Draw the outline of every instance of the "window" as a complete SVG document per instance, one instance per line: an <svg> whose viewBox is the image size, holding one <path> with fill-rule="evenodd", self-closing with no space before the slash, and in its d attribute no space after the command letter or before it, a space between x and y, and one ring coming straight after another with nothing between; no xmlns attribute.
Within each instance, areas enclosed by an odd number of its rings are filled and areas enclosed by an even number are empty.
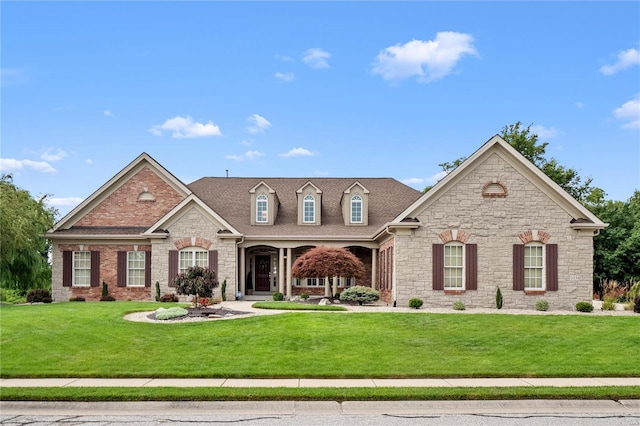
<svg viewBox="0 0 640 426"><path fill-rule="evenodd" d="M268 221L268 215L267 217L268 207L268 201L266 195L259 195L256 200L256 222L260 222L263 223Z"/></svg>
<svg viewBox="0 0 640 426"><path fill-rule="evenodd" d="M91 251L77 251L73 253L73 286L90 286L91 282Z"/></svg>
<svg viewBox="0 0 640 426"><path fill-rule="evenodd" d="M534 243L525 245L524 250L524 286L525 290L544 290L544 260L543 245L541 244Z"/></svg>
<svg viewBox="0 0 640 426"><path fill-rule="evenodd" d="M460 290L464 289L464 246L459 243L449 243L444 246L444 288L449 289Z"/></svg>
<svg viewBox="0 0 640 426"><path fill-rule="evenodd" d="M126 286L145 286L145 251L131 251L127 253L127 271Z"/></svg>
<svg viewBox="0 0 640 426"><path fill-rule="evenodd" d="M208 267L208 251L203 250L199 249L185 249L179 252L179 273L185 273L189 267L194 266Z"/></svg>
<svg viewBox="0 0 640 426"><path fill-rule="evenodd" d="M303 221L306 223L315 223L315 198L311 195L305 195L303 202Z"/></svg>
<svg viewBox="0 0 640 426"><path fill-rule="evenodd" d="M351 223L362 223L362 198L358 195L354 195L351 199Z"/></svg>

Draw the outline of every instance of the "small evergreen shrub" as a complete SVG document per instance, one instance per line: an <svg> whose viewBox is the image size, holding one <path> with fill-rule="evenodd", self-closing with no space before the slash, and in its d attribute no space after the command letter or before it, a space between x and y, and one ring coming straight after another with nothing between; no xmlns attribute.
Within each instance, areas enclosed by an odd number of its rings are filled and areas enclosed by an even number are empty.
<svg viewBox="0 0 640 426"><path fill-rule="evenodd" d="M299 297L305 301L307 301L309 298L309 294L305 293L302 293Z"/></svg>
<svg viewBox="0 0 640 426"><path fill-rule="evenodd" d="M222 282L221 287L221 295L222 301L226 301L226 293L227 283L226 279Z"/></svg>
<svg viewBox="0 0 640 426"><path fill-rule="evenodd" d="M418 298L413 298L409 300L409 307L415 309L419 309L423 304L423 300Z"/></svg>
<svg viewBox="0 0 640 426"><path fill-rule="evenodd" d="M538 300L536 303L536 310L541 311L547 311L549 308L549 303L545 300Z"/></svg>
<svg viewBox="0 0 640 426"><path fill-rule="evenodd" d="M357 302L360 306L364 303L369 303L373 302L378 301L380 296L378 291L369 287L359 286L353 286L343 291L340 295L340 300L342 301Z"/></svg>
<svg viewBox="0 0 640 426"><path fill-rule="evenodd" d="M590 302L581 301L576 304L576 310L580 312L592 312L593 310L593 304Z"/></svg>
<svg viewBox="0 0 640 426"><path fill-rule="evenodd" d="M283 293L279 292L275 292L272 296L273 300L276 301L282 301L284 300L284 296Z"/></svg>
<svg viewBox="0 0 640 426"><path fill-rule="evenodd" d="M103 281L102 286L102 295L100 301L108 302L117 300L114 297L110 295L108 289L108 285L107 283Z"/></svg>
<svg viewBox="0 0 640 426"><path fill-rule="evenodd" d="M160 297L160 302L177 302L179 301L178 296L177 296L173 293L169 294L165 294Z"/></svg>
<svg viewBox="0 0 640 426"><path fill-rule="evenodd" d="M636 313L640 313L640 295L638 296L636 296L634 300L634 312Z"/></svg>
<svg viewBox="0 0 640 426"><path fill-rule="evenodd" d="M466 309L465 304L461 301L456 301L455 303L454 301L453 308L455 310L464 310Z"/></svg>
<svg viewBox="0 0 640 426"><path fill-rule="evenodd" d="M606 297L602 303L602 305L601 309L604 310L615 310L616 304L615 299L607 298Z"/></svg>
<svg viewBox="0 0 640 426"><path fill-rule="evenodd" d="M160 301L161 295L160 289L160 285L158 281L156 281L155 286L155 301L158 302Z"/></svg>
<svg viewBox="0 0 640 426"><path fill-rule="evenodd" d="M68 300L71 302L85 302L85 298L81 296L74 296L76 297L72 297Z"/></svg>
<svg viewBox="0 0 640 426"><path fill-rule="evenodd" d="M334 294L334 299L340 300L340 298L341 292L336 292L335 296Z"/></svg>
<svg viewBox="0 0 640 426"><path fill-rule="evenodd" d="M503 297L500 289L498 286L496 293L496 307L497 309L501 309L503 306Z"/></svg>
<svg viewBox="0 0 640 426"><path fill-rule="evenodd" d="M33 303L44 302L45 299L48 299L50 304L51 298L51 294L49 290L45 289L31 289L27 294L26 299L27 303Z"/></svg>
<svg viewBox="0 0 640 426"><path fill-rule="evenodd" d="M155 313L155 318L158 320L166 320L174 318L188 315L188 311L186 309L179 307L172 307L170 308L158 308Z"/></svg>

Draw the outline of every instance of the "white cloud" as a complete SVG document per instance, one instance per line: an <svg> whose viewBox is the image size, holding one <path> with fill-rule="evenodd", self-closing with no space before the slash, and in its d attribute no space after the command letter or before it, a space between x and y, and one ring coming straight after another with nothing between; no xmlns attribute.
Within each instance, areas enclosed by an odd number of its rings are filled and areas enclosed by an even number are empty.
<svg viewBox="0 0 640 426"><path fill-rule="evenodd" d="M210 121L205 124L196 122L189 116L183 117L177 116L167 120L161 125L154 125L149 130L151 133L157 136L162 136L164 131L172 131L172 138L193 138L213 136L222 136L219 126L215 125Z"/></svg>
<svg viewBox="0 0 640 426"><path fill-rule="evenodd" d="M618 119L627 122L621 126L624 128L640 129L640 94L636 94L632 100L626 102L620 107L614 110L614 114Z"/></svg>
<svg viewBox="0 0 640 426"><path fill-rule="evenodd" d="M322 49L318 48L311 48L304 52L302 57L302 61L306 64L313 68L317 69L328 68L330 67L327 60L332 57L330 53Z"/></svg>
<svg viewBox="0 0 640 426"><path fill-rule="evenodd" d="M287 73L276 72L274 75L274 77L280 80L287 82L293 81L295 78L295 76L293 72L285 72Z"/></svg>
<svg viewBox="0 0 640 426"><path fill-rule="evenodd" d="M89 165L93 164L93 163L92 159L88 159L84 161L86 162L85 163Z"/></svg>
<svg viewBox="0 0 640 426"><path fill-rule="evenodd" d="M55 173L56 169L52 167L49 163L45 162L28 160L18 160L10 158L0 158L0 170L4 173L15 171L18 172L23 170L26 168L34 170L38 172L49 173Z"/></svg>
<svg viewBox="0 0 640 426"><path fill-rule="evenodd" d="M252 160L256 160L260 157L267 155L265 154L255 150L253 151L247 151L245 154L241 155L228 155L224 158L236 161Z"/></svg>
<svg viewBox="0 0 640 426"><path fill-rule="evenodd" d="M0 69L0 86L8 86L23 83L27 78L27 69L23 67L24 68L4 68Z"/></svg>
<svg viewBox="0 0 640 426"><path fill-rule="evenodd" d="M538 125L532 125L530 129L532 133L538 135L538 137L543 139L548 138L553 138L557 136L558 134L558 130L553 127L545 128L544 126Z"/></svg>
<svg viewBox="0 0 640 426"><path fill-rule="evenodd" d="M304 148L300 147L296 148L294 148L287 152L288 153L279 154L280 156L285 157L306 156L311 156L315 155L315 154L308 150Z"/></svg>
<svg viewBox="0 0 640 426"><path fill-rule="evenodd" d="M49 148L48 148L41 154L40 158L48 162L54 162L59 161L66 157L67 157L68 154L64 151L59 148L57 148L57 150L54 154L53 149L55 148L51 147Z"/></svg>
<svg viewBox="0 0 640 426"><path fill-rule="evenodd" d="M413 40L403 45L398 44L386 48L379 53L374 62L372 72L380 75L386 80L401 80L406 78L417 77L418 81L427 82L439 79L451 73L458 62L464 55L479 55L473 44L473 37L469 34L453 32L438 32L435 40Z"/></svg>
<svg viewBox="0 0 640 426"><path fill-rule="evenodd" d="M425 178L421 178L415 177L402 180L403 183L410 186L415 186L427 184L428 185L432 185L436 183L446 176L447 172L441 171L430 177Z"/></svg>
<svg viewBox="0 0 640 426"><path fill-rule="evenodd" d="M273 125L269 121L261 116L257 114L253 114L253 115L247 118L247 121L253 125L247 127L247 131L251 134L255 134L264 132L267 129Z"/></svg>
<svg viewBox="0 0 640 426"><path fill-rule="evenodd" d="M284 62L296 62L294 61L296 60L291 57L286 55L282 55L276 54L276 58L279 59Z"/></svg>
<svg viewBox="0 0 640 426"><path fill-rule="evenodd" d="M109 117L113 116L113 113L109 110L104 110L103 113L105 116Z"/></svg>
<svg viewBox="0 0 640 426"><path fill-rule="evenodd" d="M585 107L584 103L580 102L575 102L574 105L576 108L581 109Z"/></svg>
<svg viewBox="0 0 640 426"><path fill-rule="evenodd" d="M56 197L52 198L47 198L49 204L55 207L74 207L80 204L85 199L77 197Z"/></svg>
<svg viewBox="0 0 640 426"><path fill-rule="evenodd" d="M640 50L633 48L628 49L618 53L617 60L614 64L610 65L605 65L600 68L600 71L603 75L608 76L631 67L635 65L640 65Z"/></svg>

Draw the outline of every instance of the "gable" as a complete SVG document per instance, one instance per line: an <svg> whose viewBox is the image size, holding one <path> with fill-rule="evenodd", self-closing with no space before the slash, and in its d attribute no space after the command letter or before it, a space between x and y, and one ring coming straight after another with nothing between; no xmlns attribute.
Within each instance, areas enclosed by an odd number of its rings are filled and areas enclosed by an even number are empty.
<svg viewBox="0 0 640 426"><path fill-rule="evenodd" d="M191 191L181 182L144 152L56 224L53 231L68 229L72 227L88 228L93 227L149 227L185 198Z"/></svg>

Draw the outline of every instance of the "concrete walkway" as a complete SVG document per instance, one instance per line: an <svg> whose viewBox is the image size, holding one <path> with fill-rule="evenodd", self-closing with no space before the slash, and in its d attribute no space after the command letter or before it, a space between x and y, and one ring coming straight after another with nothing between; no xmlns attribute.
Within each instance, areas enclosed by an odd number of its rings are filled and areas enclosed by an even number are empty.
<svg viewBox="0 0 640 426"><path fill-rule="evenodd" d="M0 379L0 387L155 387L222 387L229 388L274 387L297 388L316 388L327 387L336 388L415 387L437 387L441 388L462 387L573 387L630 386L640 386L640 378L633 378L467 378L445 379L309 379L302 378L282 379L246 379L200 378L192 379L170 378L163 379L137 378L106 379L98 378L48 378L34 379L20 378Z"/></svg>

